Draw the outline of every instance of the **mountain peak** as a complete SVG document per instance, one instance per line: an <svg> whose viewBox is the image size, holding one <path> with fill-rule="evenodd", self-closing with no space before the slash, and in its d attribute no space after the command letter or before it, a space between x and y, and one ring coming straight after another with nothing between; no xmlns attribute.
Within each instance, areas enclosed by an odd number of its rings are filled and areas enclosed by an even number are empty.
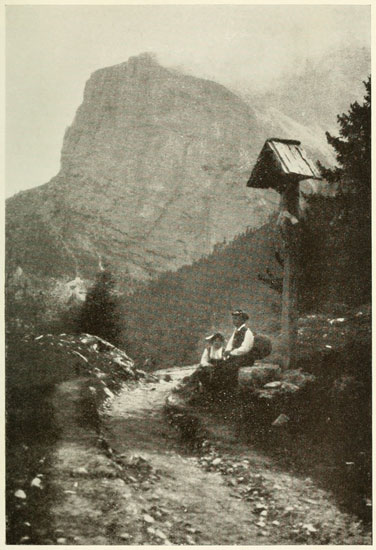
<svg viewBox="0 0 376 550"><path fill-rule="evenodd" d="M85 87L83 101L64 137L59 174L39 190L30 190L30 198L19 196L8 202L9 231L20 246L12 246L11 265L55 277L63 273L66 283L80 273L83 279L93 280L98 269L98 257L102 258L124 282L152 277L160 272L188 264L211 251L216 243L233 237L250 226L257 227L266 221L276 202L273 192L246 189L250 169L264 140L251 108L237 96L217 83L176 72L160 66L153 54L143 53L121 64L101 69L92 74ZM57 258L49 267L34 260L37 255L43 255L37 235L43 235L44 245ZM35 230L28 232L25 228L31 224Z"/></svg>
<svg viewBox="0 0 376 550"><path fill-rule="evenodd" d="M129 57L128 60L117 64L95 70L86 84L85 91L86 95L93 84L94 87L98 86L98 81L100 82L116 78L118 81L126 78L126 76L134 78L146 73L156 71L169 73L168 69L160 65L155 54L151 52L144 52L137 55Z"/></svg>
<svg viewBox="0 0 376 550"><path fill-rule="evenodd" d="M156 54L152 52L143 52L135 56L130 56L127 63L130 65L137 66L152 66L159 65Z"/></svg>

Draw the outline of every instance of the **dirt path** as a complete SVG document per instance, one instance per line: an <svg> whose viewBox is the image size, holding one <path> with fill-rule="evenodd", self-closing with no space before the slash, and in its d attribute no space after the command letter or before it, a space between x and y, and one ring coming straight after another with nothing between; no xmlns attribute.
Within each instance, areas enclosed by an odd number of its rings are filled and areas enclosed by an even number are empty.
<svg viewBox="0 0 376 550"><path fill-rule="evenodd" d="M173 379L168 382L163 380L164 371L159 371L160 383L146 384L132 391L125 390L113 401L108 420L108 435L111 446L128 460L140 456L159 474L159 478L152 486L147 483L134 497L134 503L137 508L136 517L142 517L142 510L155 519L146 530L148 542L161 542L160 531L169 542L181 544L268 544L345 542L364 543L359 525L350 517L340 512L326 494L315 486L311 479L300 479L274 469L269 459L237 443L236 436L223 426L219 433L217 449L203 457L186 455L175 434L167 424L162 411L166 397L176 383L192 370L186 368L166 371ZM140 529L135 532L131 525L133 545L145 543L145 525L141 521ZM207 416L208 423L215 421ZM158 508L162 508L163 513L158 513Z"/></svg>
<svg viewBox="0 0 376 550"><path fill-rule="evenodd" d="M327 494L316 487L311 479L302 479L278 470L269 458L238 442L236 435L225 422L218 422L218 418L208 413L205 419L214 437L215 447L208 444L200 455L189 452L167 421L163 409L166 397L181 378L192 372L192 368L179 368L157 372L159 381L128 383L108 404L103 415L104 439L99 447L94 423L86 435L79 411L74 405L81 391L79 381L64 384L54 398L62 413L56 417L63 435L54 451L49 474L49 520L39 539L44 544L126 545L166 544L195 545L326 544L370 544L370 538L355 519L341 512Z"/></svg>
<svg viewBox="0 0 376 550"><path fill-rule="evenodd" d="M112 434L110 442L117 452L124 453L128 456L141 456L160 472L161 478L152 490L145 491L142 507L146 509L151 508L158 502L168 513L168 521L156 521L156 527L163 531L171 542L179 543L216 544L243 544L257 540L257 528L253 523L248 507L243 501L230 497L231 489L224 484L219 472L205 472L199 465L196 457L188 457L181 454L182 450L176 442L176 434L169 428L163 415L163 407L166 397L171 389L171 384L162 380L160 383L154 384L128 392L124 391L115 400L112 407L109 429ZM175 382L189 371L176 370L170 373ZM153 516L153 509L148 512Z"/></svg>

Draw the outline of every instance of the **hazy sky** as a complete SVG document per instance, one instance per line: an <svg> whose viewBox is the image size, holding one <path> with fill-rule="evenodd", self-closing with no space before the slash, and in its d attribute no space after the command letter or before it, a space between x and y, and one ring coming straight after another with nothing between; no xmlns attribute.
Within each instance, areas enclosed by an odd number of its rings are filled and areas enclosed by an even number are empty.
<svg viewBox="0 0 376 550"><path fill-rule="evenodd" d="M267 84L281 72L291 70L306 59L330 53L333 48L370 45L370 10L368 6L335 5L329 6L208 5L112 6L8 6L6 13L6 61L7 65L6 88L7 111L6 132L6 195L11 195L21 190L45 183L58 172L63 135L82 99L85 82L96 69L126 61L128 57L146 51L155 52L160 62L199 76L213 79L232 88L255 89Z"/></svg>

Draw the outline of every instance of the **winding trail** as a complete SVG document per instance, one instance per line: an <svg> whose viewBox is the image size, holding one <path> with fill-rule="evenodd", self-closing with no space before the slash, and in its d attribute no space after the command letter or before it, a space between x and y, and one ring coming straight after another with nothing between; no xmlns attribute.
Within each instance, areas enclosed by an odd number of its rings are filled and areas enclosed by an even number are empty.
<svg viewBox="0 0 376 550"><path fill-rule="evenodd" d="M217 469L211 466L214 456L201 458L189 455L180 442L175 431L167 423L163 411L164 401L171 390L183 377L192 372L193 368L177 368L157 372L160 381L155 383L143 383L135 389L125 388L113 401L107 417L107 439L113 449L128 461L141 456L158 474L158 480L150 483L146 480L132 495L133 522L128 522L128 531L133 533L129 544L163 543L167 544L236 545L305 543L321 544L335 541L339 543L345 538L347 543L366 543L361 539L351 539L354 533L359 536L359 530L353 518L339 511L329 495L316 487L310 478L302 479L276 469L268 458L259 454L253 449L238 442L235 434L229 432L227 427L219 427L219 440L223 437L223 446L215 454ZM248 468L248 480L262 480L265 498L257 492L249 499L245 500L241 477L228 476L220 464L236 465L228 471L237 472L236 468ZM149 527L144 523L135 528L135 524L145 512L152 517ZM170 374L171 380L164 381L165 374ZM207 416L208 425L216 420Z"/></svg>
<svg viewBox="0 0 376 550"><path fill-rule="evenodd" d="M197 412L208 429L210 443L201 448L200 455L187 449L177 430L170 425L164 411L166 397L181 379L192 372L193 367L158 370L154 377L135 382L126 382L118 394L104 404L100 420L95 409L86 408L89 402L81 399L88 381L78 378L60 384L51 400L51 410L59 435L49 453L48 466L43 472L42 489L32 489L38 496L38 506L45 515L34 520L28 540L40 544L87 545L253 545L278 544L372 544L370 535L355 518L339 510L332 496L316 486L312 479L299 477L287 471L282 471L272 459L239 440L224 411L210 412L204 408Z"/></svg>
<svg viewBox="0 0 376 550"><path fill-rule="evenodd" d="M189 542L200 544L247 544L257 541L257 527L253 524L248 505L242 501L231 497L231 489L225 486L219 473L205 472L199 465L196 457L187 457L180 454L176 439L176 434L172 433L163 415L163 405L172 385L192 371L192 369L180 369L167 371L174 381L153 384L131 391L123 391L114 401L108 427L112 435L109 439L110 444L120 453L142 456L162 473L160 482L156 485L152 495L145 493L146 502L155 503L155 496L163 503L163 507L169 511L168 530L175 535L175 542L182 544ZM161 521L159 528L166 532L166 526ZM185 527L197 533L188 534Z"/></svg>

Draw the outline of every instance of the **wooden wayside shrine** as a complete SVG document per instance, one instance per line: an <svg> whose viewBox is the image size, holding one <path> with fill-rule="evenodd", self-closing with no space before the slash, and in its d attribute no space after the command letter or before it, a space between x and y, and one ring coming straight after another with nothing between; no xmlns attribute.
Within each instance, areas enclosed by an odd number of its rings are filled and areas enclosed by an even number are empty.
<svg viewBox="0 0 376 550"><path fill-rule="evenodd" d="M259 188L270 188L275 190L281 195L280 210L277 222L281 231L285 248L282 305L282 336L286 352L283 363L285 368L294 368L296 361L297 335L298 306L297 302L298 294L297 284L298 270L300 221L299 206L300 189L299 182L306 179L321 179L318 169L308 158L301 146L300 141L287 139L271 138L266 141L259 155L247 184L248 187Z"/></svg>

